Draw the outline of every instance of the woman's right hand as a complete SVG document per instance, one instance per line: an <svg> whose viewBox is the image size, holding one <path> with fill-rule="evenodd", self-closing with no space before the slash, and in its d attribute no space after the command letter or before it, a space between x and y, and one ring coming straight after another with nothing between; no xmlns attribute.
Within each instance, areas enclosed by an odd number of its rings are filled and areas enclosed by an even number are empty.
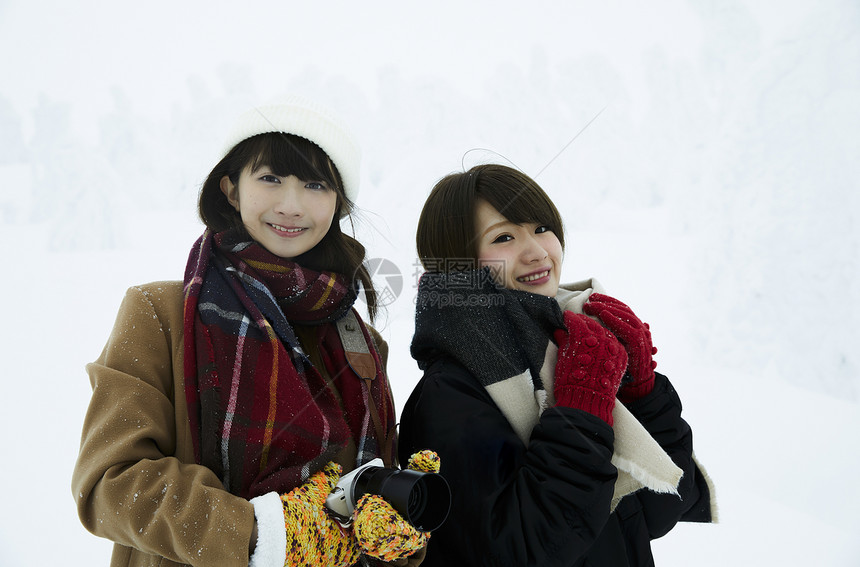
<svg viewBox="0 0 860 567"><path fill-rule="evenodd" d="M564 311L564 318L566 329L555 330L554 336L559 349L555 372L554 392L557 405L581 409L599 417L611 425L615 400L627 363L627 353L616 337L608 330L587 316L569 311Z"/></svg>
<svg viewBox="0 0 860 567"><path fill-rule="evenodd" d="M301 566L314 567L349 567L359 560L360 552L351 533L341 527L339 523L328 515L325 508L325 500L336 485L340 477L341 467L333 462L329 462L322 470L312 475L305 483L282 495L287 542L286 549L285 567Z"/></svg>

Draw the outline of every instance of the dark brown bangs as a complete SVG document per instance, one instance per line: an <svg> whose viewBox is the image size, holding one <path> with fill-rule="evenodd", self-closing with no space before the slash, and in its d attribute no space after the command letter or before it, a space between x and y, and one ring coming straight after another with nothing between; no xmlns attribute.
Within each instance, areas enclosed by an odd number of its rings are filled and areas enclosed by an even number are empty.
<svg viewBox="0 0 860 567"><path fill-rule="evenodd" d="M528 176L512 168L496 164L477 165L466 172L449 174L441 179L434 187L427 199L421 213L416 233L416 245L419 258L427 271L451 271L464 264L458 260L473 261L477 259L477 242L475 224L476 200L484 199L510 221L517 224L533 223L550 227L564 249L564 231L563 222L555 206L540 186Z"/></svg>
<svg viewBox="0 0 860 567"><path fill-rule="evenodd" d="M554 232L560 243L564 248L564 235L563 222L555 206L542 189L535 183L529 179L525 183L517 179L505 179L500 183L495 180L481 179L478 184L476 196L485 200L509 221L517 225L532 224L544 225Z"/></svg>
<svg viewBox="0 0 860 567"><path fill-rule="evenodd" d="M245 141L247 145L242 152L251 157L248 164L254 171L267 165L278 176L286 176L293 175L305 181L324 181L332 190L339 189L342 194L342 182L338 171L325 152L318 146L309 140L292 134L280 133L259 134Z"/></svg>
<svg viewBox="0 0 860 567"><path fill-rule="evenodd" d="M281 176L295 175L305 181L322 181L338 194L338 203L339 218L351 210L353 204L347 201L344 194L341 177L333 163L320 147L306 139L292 134L280 133L264 133L244 140L232 148L213 169L203 184L198 202L199 214L205 225L215 233L236 226L241 226L241 217L220 191L221 178L227 176L234 185L238 184L241 171L248 166L255 170L263 166L269 166L275 174Z"/></svg>
<svg viewBox="0 0 860 567"><path fill-rule="evenodd" d="M476 197L484 199L509 221L519 225L533 223L550 227L564 249L564 228L562 219L555 205L546 193L532 178L518 170L497 164L478 165L470 170L477 174Z"/></svg>

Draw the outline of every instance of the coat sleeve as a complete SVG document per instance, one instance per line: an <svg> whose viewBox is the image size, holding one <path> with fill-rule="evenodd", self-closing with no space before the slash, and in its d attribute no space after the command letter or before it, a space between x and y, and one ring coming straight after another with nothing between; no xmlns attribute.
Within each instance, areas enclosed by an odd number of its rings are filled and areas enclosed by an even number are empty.
<svg viewBox="0 0 860 567"><path fill-rule="evenodd" d="M81 521L90 532L120 544L181 563L201 565L248 566L248 548L254 517L254 506L246 500L228 493L214 473L206 467L185 462L176 457L178 436L187 436L183 427L178 433L175 404L185 404L185 399L174 399L174 353L169 336L171 323L140 288L130 288L122 304L114 329L99 359L87 367L93 391L84 424L80 451L73 474L72 488ZM181 320L174 320L172 332L182 332Z"/></svg>
<svg viewBox="0 0 860 567"><path fill-rule="evenodd" d="M693 435L689 424L681 417L682 407L681 400L669 380L663 375L656 373L654 390L650 394L631 404L627 407L684 473L678 487L679 495L661 494L645 490L637 492L636 496L641 504L650 537L654 539L664 535L673 528L678 521L712 522L710 502L711 498L710 489L703 472L697 465L693 457Z"/></svg>
<svg viewBox="0 0 860 567"><path fill-rule="evenodd" d="M545 412L533 431L528 447L524 445L482 386L459 365L445 359L431 366L405 406L401 421L400 458L404 461L412 452L427 448L437 451L441 459L441 472L452 489L452 507L446 523L434 532L429 543L427 564L548 566L573 564L587 552L607 521L617 471L610 461L613 447L613 431L607 424L585 412L568 408L551 408Z"/></svg>

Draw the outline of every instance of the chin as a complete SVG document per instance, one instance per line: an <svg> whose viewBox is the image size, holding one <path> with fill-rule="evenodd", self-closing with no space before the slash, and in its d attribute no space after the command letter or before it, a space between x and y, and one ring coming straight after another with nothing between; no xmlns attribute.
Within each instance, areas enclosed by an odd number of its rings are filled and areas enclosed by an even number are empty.
<svg viewBox="0 0 860 567"><path fill-rule="evenodd" d="M556 297L559 285L551 283L547 283L540 286L529 286L516 282L519 284L512 288L549 297Z"/></svg>

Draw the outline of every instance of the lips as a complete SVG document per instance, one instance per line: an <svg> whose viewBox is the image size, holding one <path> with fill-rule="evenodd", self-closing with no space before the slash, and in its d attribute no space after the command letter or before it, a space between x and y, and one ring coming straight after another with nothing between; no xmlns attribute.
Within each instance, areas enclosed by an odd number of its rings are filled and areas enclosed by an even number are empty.
<svg viewBox="0 0 860 567"><path fill-rule="evenodd" d="M277 234L285 236L296 236L300 234L307 229L302 227L287 227L270 223L267 223Z"/></svg>
<svg viewBox="0 0 860 567"><path fill-rule="evenodd" d="M523 283L529 283L536 282L548 277L550 273L550 269L544 269L539 271L533 272L524 276L516 277L517 281Z"/></svg>

